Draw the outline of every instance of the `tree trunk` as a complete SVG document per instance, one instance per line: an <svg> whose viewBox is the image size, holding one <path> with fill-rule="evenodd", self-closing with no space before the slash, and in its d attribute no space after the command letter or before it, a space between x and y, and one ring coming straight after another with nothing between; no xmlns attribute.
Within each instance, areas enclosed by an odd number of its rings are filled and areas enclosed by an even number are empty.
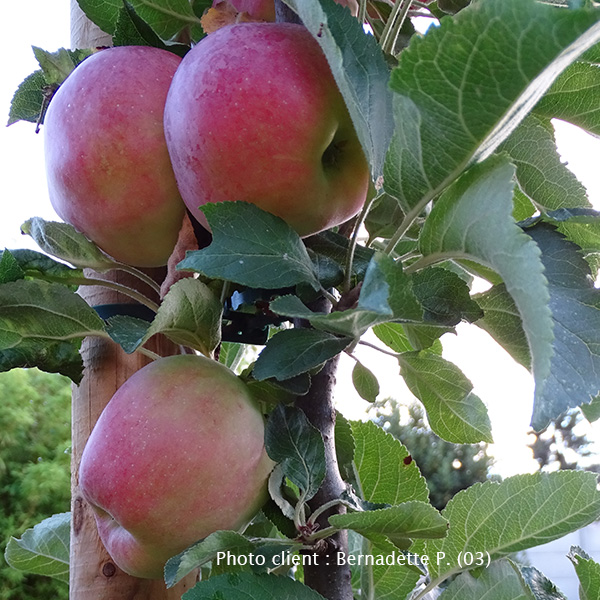
<svg viewBox="0 0 600 600"><path fill-rule="evenodd" d="M138 353L127 355L114 342L87 337L81 346L85 369L82 384L73 387L72 402L72 512L70 566L70 600L179 600L184 592L195 584L197 578L194 572L169 591L162 580L147 580L131 577L116 567L100 541L91 509L81 496L78 483L78 472L82 452L93 427L102 411L117 389L134 373L150 361ZM71 46L76 49L111 45L111 38L101 31L85 17L75 0L71 0ZM79 291L91 306L132 302L119 294L101 287L87 287ZM161 356L179 353L179 347L156 335L147 346ZM130 286L139 286L137 279L119 272L112 272L105 277ZM163 271L155 273L158 283L165 276ZM88 132L92 137L95 132Z"/></svg>

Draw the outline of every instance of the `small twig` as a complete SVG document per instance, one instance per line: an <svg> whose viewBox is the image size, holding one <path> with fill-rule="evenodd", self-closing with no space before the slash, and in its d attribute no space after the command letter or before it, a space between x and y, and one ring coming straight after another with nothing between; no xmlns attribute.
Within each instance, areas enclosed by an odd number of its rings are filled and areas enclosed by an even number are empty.
<svg viewBox="0 0 600 600"><path fill-rule="evenodd" d="M118 270L126 272L136 277L149 286L155 292L160 295L160 287L157 282L152 279L149 275L138 269L129 265L122 263L118 263Z"/></svg>
<svg viewBox="0 0 600 600"><path fill-rule="evenodd" d="M362 340L361 339L358 343L365 346L369 347L382 353L393 357L397 359L401 357L401 353L396 353L389 351L369 342ZM353 358L358 362L358 359L357 359L351 355L349 355Z"/></svg>
<svg viewBox="0 0 600 600"><path fill-rule="evenodd" d="M73 283L79 285L84 285L89 286L93 285L102 286L124 294L149 308L154 312L157 312L159 308L158 304L152 301L140 292L121 284L102 279L88 278L73 278Z"/></svg>

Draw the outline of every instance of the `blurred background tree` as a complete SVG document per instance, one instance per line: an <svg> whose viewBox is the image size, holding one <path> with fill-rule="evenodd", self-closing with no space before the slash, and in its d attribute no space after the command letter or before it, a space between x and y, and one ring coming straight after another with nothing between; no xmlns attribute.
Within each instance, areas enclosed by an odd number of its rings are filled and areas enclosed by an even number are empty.
<svg viewBox="0 0 600 600"><path fill-rule="evenodd" d="M487 481L493 460L487 453L487 444L461 445L444 441L431 431L427 423L422 407L418 403L403 404L391 398L373 404L369 411L372 420L404 444L417 464L429 487L431 503L440 510L444 508L448 501L458 492L477 482Z"/></svg>
<svg viewBox="0 0 600 600"><path fill-rule="evenodd" d="M20 537L23 532L53 514L68 511L70 507L70 440L71 388L68 379L59 375L43 373L35 369L12 371L0 374L0 558L4 555L5 546L11 536ZM35 600L39 599L68 600L68 585L46 577L26 575L9 567L2 558L0 562L0 600Z"/></svg>

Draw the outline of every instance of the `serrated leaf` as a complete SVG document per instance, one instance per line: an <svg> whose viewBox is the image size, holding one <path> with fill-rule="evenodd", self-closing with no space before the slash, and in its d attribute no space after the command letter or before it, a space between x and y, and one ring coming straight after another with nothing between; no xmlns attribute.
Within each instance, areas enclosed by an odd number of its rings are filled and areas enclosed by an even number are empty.
<svg viewBox="0 0 600 600"><path fill-rule="evenodd" d="M280 218L261 210L253 204L245 202L221 202L204 205L203 210L213 234L213 241L208 247L201 250L188 252L185 259L178 264L178 269L186 271L196 271L208 277L222 279L255 288L274 289L289 287L301 283L307 283L317 291L320 286L314 271L312 262L300 238L294 230Z"/></svg>
<svg viewBox="0 0 600 600"><path fill-rule="evenodd" d="M107 319L106 326L106 331L114 342L119 344L126 353L130 354L136 351L143 343L150 326L149 322L143 319L127 315L116 315Z"/></svg>
<svg viewBox="0 0 600 600"><path fill-rule="evenodd" d="M359 395L365 400L369 402L375 402L379 394L380 388L377 378L368 368L358 361L355 362L352 373L352 381L355 388Z"/></svg>
<svg viewBox="0 0 600 600"><path fill-rule="evenodd" d="M80 269L73 268L63 263L57 262L45 254L33 250L23 249L9 251L11 255L17 263L24 277L29 277L39 279L43 279L50 282L64 283L66 285L72 284L76 286L83 276L83 271Z"/></svg>
<svg viewBox="0 0 600 600"><path fill-rule="evenodd" d="M378 338L387 346L398 353L413 351L414 349L407 336L402 325L397 323L384 323L373 327L373 331Z"/></svg>
<svg viewBox="0 0 600 600"><path fill-rule="evenodd" d="M252 375L259 381L271 378L281 381L292 378L318 367L341 352L352 343L352 338L340 338L326 332L310 329L288 329L275 334L269 341L258 357Z"/></svg>
<svg viewBox="0 0 600 600"><path fill-rule="evenodd" d="M595 396L589 404L584 404L580 406L581 409L586 419L590 422L597 421L600 417L600 396Z"/></svg>
<svg viewBox="0 0 600 600"><path fill-rule="evenodd" d="M82 363L78 351L81 340L88 335L106 336L103 322L93 309L79 296L61 285L38 281L20 280L0 286L0 370L4 371L19 367L38 367L43 370L65 374L77 383L81 380Z"/></svg>
<svg viewBox="0 0 600 600"><path fill-rule="evenodd" d="M191 27L194 40L198 40L202 35L200 20L194 13L189 0L131 0L131 4L140 17L145 20L162 39L167 40L173 37L185 27ZM120 11L123 6L123 0L104 0L100 3L95 0L76 0L88 18L108 34L114 35Z"/></svg>
<svg viewBox="0 0 600 600"><path fill-rule="evenodd" d="M541 396L550 368L552 352L553 324L548 306L549 296L539 249L514 222L512 215L512 196L514 169L503 156L492 156L488 160L473 167L454 183L438 200L424 225L420 241L420 249L428 261L459 257L477 262L495 270L502 278L519 311L530 350L537 397Z"/></svg>
<svg viewBox="0 0 600 600"><path fill-rule="evenodd" d="M489 597L495 600L537 600L524 580L517 566L511 560L500 560L495 562L475 575L470 572L462 573L452 581L440 596L440 600L478 600Z"/></svg>
<svg viewBox="0 0 600 600"><path fill-rule="evenodd" d="M244 536L234 531L221 530L211 534L199 542L193 545L174 557L168 560L165 566L165 582L168 588L172 587L193 570L216 558L219 552L227 552L234 556L242 554L247 555L253 551L257 545Z"/></svg>
<svg viewBox="0 0 600 600"><path fill-rule="evenodd" d="M70 521L71 513L63 513L53 515L30 529L26 530L20 539L12 537L7 544L5 552L5 559L11 567L23 572L52 577L68 584L69 580L69 563Z"/></svg>
<svg viewBox="0 0 600 600"><path fill-rule="evenodd" d="M44 76L41 70L37 70L31 74L20 84L12 98L7 125L11 125L21 120L34 123L38 121L44 100L44 94L43 90L46 83Z"/></svg>
<svg viewBox="0 0 600 600"><path fill-rule="evenodd" d="M343 96L366 157L371 167L372 176L375 181L382 173L385 154L390 142L394 126L392 112L391 94L388 88L389 72L383 54L374 37L366 33L359 22L347 9L332 2L305 2L297 0L285 0L295 11L323 49L337 84Z"/></svg>
<svg viewBox="0 0 600 600"><path fill-rule="evenodd" d="M310 237L305 240L307 247L317 254L327 257L339 265L340 269L345 270L347 253L351 242L345 237L332 231L326 231ZM363 280L371 259L374 254L374 250L357 244L355 249L351 272L352 272L351 282L354 285Z"/></svg>
<svg viewBox="0 0 600 600"><path fill-rule="evenodd" d="M476 325L488 333L519 363L529 370L531 364L531 359L527 339L524 333L520 316L513 299L507 291L504 285L500 284L483 293L474 296L484 313L484 317L476 322Z"/></svg>
<svg viewBox="0 0 600 600"><path fill-rule="evenodd" d="M579 547L575 546L570 549L568 556L574 567L580 583L580 600L595 600L600 597L600 565L596 562Z"/></svg>
<svg viewBox="0 0 600 600"><path fill-rule="evenodd" d="M215 600L219 598L227 598L227 600L325 600L320 594L296 580L286 577L264 574L242 573L233 573L216 576L201 582L182 596L182 600Z"/></svg>
<svg viewBox="0 0 600 600"><path fill-rule="evenodd" d="M0 284L13 282L25 278L25 271L23 270L14 256L8 249L0 253Z"/></svg>
<svg viewBox="0 0 600 600"><path fill-rule="evenodd" d="M544 211L555 210L566 207L590 207L585 188L562 161L556 147L553 127L550 120L536 115L529 115L499 148L500 151L507 151L516 167L516 176L519 187L533 203L538 210Z"/></svg>
<svg viewBox="0 0 600 600"><path fill-rule="evenodd" d="M517 564L522 576L532 593L535 600L568 600L549 579L535 567Z"/></svg>
<svg viewBox="0 0 600 600"><path fill-rule="evenodd" d="M325 476L326 465L324 444L320 431L311 425L303 411L295 407L280 405L269 416L265 432L265 448L271 459L280 465L286 477L302 490L304 501L309 500L318 490Z"/></svg>
<svg viewBox="0 0 600 600"><path fill-rule="evenodd" d="M121 9L117 20L113 37L113 46L125 46L138 45L154 47L173 52L179 56L183 57L190 48L182 44L171 44L167 45L156 33L149 24L140 17L135 11L131 3L125 0Z"/></svg>
<svg viewBox="0 0 600 600"><path fill-rule="evenodd" d="M36 59L40 65L46 84L51 85L61 85L64 81L75 68L76 64L68 50L62 48L55 52L49 52L35 46L32 47Z"/></svg>
<svg viewBox="0 0 600 600"><path fill-rule="evenodd" d="M516 552L555 540L596 520L600 514L600 493L597 489L596 475L590 472L576 471L561 471L552 473L540 473L512 476L499 483L491 482L476 484L454 496L441 514L450 522L449 535L442 540L427 540L423 546L423 553L429 556L438 556L436 552L445 552L444 560L438 563L430 562L429 567L433 585L469 567L459 562L463 552L480 553L492 560L500 559Z"/></svg>
<svg viewBox="0 0 600 600"><path fill-rule="evenodd" d="M427 412L428 420L432 430L444 440L455 443L465 443L492 442L491 427L487 410L484 404L473 392L473 386L458 367L435 354L426 352L400 354L399 359L402 375L411 392L422 402Z"/></svg>
<svg viewBox="0 0 600 600"><path fill-rule="evenodd" d="M385 165L385 190L400 200L403 209L417 214L472 162L486 158L508 137L559 75L580 55L600 40L599 13L591 10L562 10L531 0L488 0L473 3L451 19L442 19L440 28L435 28L422 38L415 36L400 57L399 66L392 72L391 87L396 93L394 101L396 132Z"/></svg>
<svg viewBox="0 0 600 600"><path fill-rule="evenodd" d="M350 422L339 412L336 413L335 430L335 445L337 462L343 479L347 481L354 477L353 470L353 464L355 452L355 443Z"/></svg>
<svg viewBox="0 0 600 600"><path fill-rule="evenodd" d="M355 463L359 487L357 491L363 499L371 502L395 505L414 500L427 502L429 494L426 483L406 448L399 441L372 422L351 421L355 444Z"/></svg>
<svg viewBox="0 0 600 600"><path fill-rule="evenodd" d="M431 267L412 275L412 284L414 293L424 308L423 321L446 326L453 326L464 320L468 322L474 322L483 316L483 312L476 302L470 297L468 285L455 273L443 268Z"/></svg>
<svg viewBox="0 0 600 600"><path fill-rule="evenodd" d="M295 510L289 500L284 494L286 474L282 465L281 464L277 464L272 471L269 477L268 484L268 489L270 498L278 508L281 514L292 523L295 516ZM290 535L295 536L295 527L293 526L294 532Z"/></svg>
<svg viewBox="0 0 600 600"><path fill-rule="evenodd" d="M47 221L38 217L33 217L21 225L21 231L25 234L30 235L42 250L47 253L80 268L90 268L102 273L119 265L104 253L92 242L70 225L66 223Z"/></svg>
<svg viewBox="0 0 600 600"><path fill-rule="evenodd" d="M368 538L374 535L384 535L390 538L396 546L407 550L413 538L424 539L442 538L447 534L448 523L433 506L425 502L415 501L410 501L402 504L381 509L361 512L353 512L329 516L329 523L340 529L351 529Z"/></svg>
<svg viewBox="0 0 600 600"><path fill-rule="evenodd" d="M558 118L574 124L598 136L600 135L600 107L598 103L598 99L600 92L600 69L597 64L593 64L578 61L568 67L562 75L558 78L536 106L534 112L549 118Z"/></svg>
<svg viewBox="0 0 600 600"><path fill-rule="evenodd" d="M187 277L174 284L164 298L156 316L146 335L145 340L156 334L161 333L165 335L175 343L192 348L210 356L220 342L222 309L222 305L207 285L197 279Z"/></svg>
<svg viewBox="0 0 600 600"><path fill-rule="evenodd" d="M532 426L539 431L569 408L588 402L600 392L600 293L595 287L588 265L579 253L578 247L567 241L549 225L541 223L526 231L542 250L542 260L549 286L551 310L555 333L551 372L541 394L536 394L532 419Z"/></svg>

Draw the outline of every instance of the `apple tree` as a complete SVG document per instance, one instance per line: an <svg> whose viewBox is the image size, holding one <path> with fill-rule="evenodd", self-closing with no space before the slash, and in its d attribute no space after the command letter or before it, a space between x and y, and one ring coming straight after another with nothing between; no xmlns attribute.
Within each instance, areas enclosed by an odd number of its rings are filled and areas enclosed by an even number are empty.
<svg viewBox="0 0 600 600"><path fill-rule="evenodd" d="M422 599L440 593L443 600L565 598L544 574L513 561L514 553L561 537L600 518L600 495L595 474L571 471L525 475L475 485L456 494L441 513L430 504L427 483L406 447L372 422L352 422L337 413L332 400L338 357L352 355L370 329L380 341L371 350L394 356L406 385L423 406L433 432L445 441L466 445L493 441L486 406L460 368L443 358L441 337L464 321L482 328L531 373L535 383L531 424L538 431L567 410L580 406L588 419L598 417L600 296L594 285L600 263L600 219L581 184L559 159L551 119L562 119L600 136L600 12L592 0L436 0L396 0L250 2L77 0L85 15L124 52L144 45L182 58L166 96L164 133L178 188L189 208L175 244L170 221L155 241L125 228L116 240L130 251L120 258L86 225L94 217L121 227L110 207L119 175L131 188L119 203L126 205L145 184L144 168L154 157L153 145L139 143L124 170L125 142L91 164L108 196L100 204L89 191L82 195L78 225L30 219L21 227L42 250L5 250L0 258L0 368L36 367L69 376L74 381L74 431L72 516L49 519L10 544L6 558L17 568L51 575L57 564L71 563L71 598L173 598ZM159 365L197 353L242 386L242 396L265 417L264 431L257 426L271 465L260 486L269 493L251 522L191 535L180 497L209 495L220 483L198 490L195 484L216 461L224 477L243 450L224 404L208 446L191 437L182 454L170 454L182 434L173 417L179 397L221 400L220 382L186 386L166 373L161 384L132 386L171 400L174 409L149 410L129 391L129 413L92 438L132 447L113 464L114 473L133 467L112 494L119 508L94 507L99 530L120 526L126 555L167 557L162 579L140 579L115 550L108 556L99 544L91 509L92 494L79 486L79 459L93 423L108 400L105 383L120 385L144 364ZM117 49L80 48L53 53L35 49L41 67L17 89L8 122L27 120L48 128L68 85ZM83 144L60 177L51 171L55 188L74 182L98 136L81 117L73 133ZM92 95L110 85L108 71L76 87L71 100L102 113L120 106L115 90L95 106ZM578 547L568 555L581 582L581 598L599 597L600 566ZM141 271L129 257L168 240L173 247L167 270ZM130 120L113 135L141 137L157 115L140 92ZM336 188L353 208L309 231L289 216L288 207L309 222L333 200ZM360 396L373 401L379 385L375 376L356 359L352 380ZM218 516L247 491L242 478L224 488L211 510ZM276 48L291 26L304 41L284 69ZM119 523L119 509L144 502L155 502L159 525L131 510ZM75 144L70 136L52 155L51 169L61 170ZM313 84L310 69L292 84L286 77L309 55L318 76ZM324 104L313 101L328 77L332 83ZM238 449L205 457L224 440ZM426 35L415 30L417 16L432 21ZM473 293L473 281L487 282L487 292ZM179 469L177 484L159 485ZM92 584L79 585L79 574L86 571ZM134 467L141 455L149 470Z"/></svg>

